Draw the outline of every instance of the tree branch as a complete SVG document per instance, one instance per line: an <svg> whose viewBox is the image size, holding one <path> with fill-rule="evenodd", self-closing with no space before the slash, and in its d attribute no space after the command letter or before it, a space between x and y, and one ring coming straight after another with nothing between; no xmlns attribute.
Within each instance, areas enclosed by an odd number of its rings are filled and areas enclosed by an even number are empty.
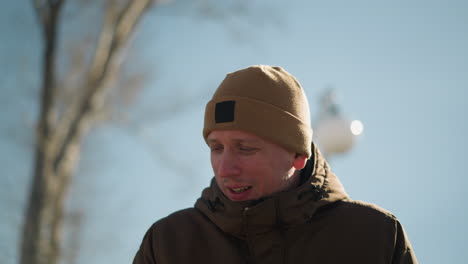
<svg viewBox="0 0 468 264"><path fill-rule="evenodd" d="M96 111L99 111L103 101L102 97L106 90L115 79L119 66L118 59L123 48L127 42L130 34L143 14L152 4L152 0L136 0L132 1L128 1L128 5L124 8L116 15L113 10L113 6L108 6L100 40L96 50L91 70L88 74L84 95L80 102L64 115L63 122L59 122L60 126L57 130L57 146L62 146L57 151L55 155L54 167L57 171L68 170L61 161L68 158L74 148L68 148L80 138L88 123L95 115ZM127 15L128 11L132 15ZM116 19L121 16L120 20Z"/></svg>

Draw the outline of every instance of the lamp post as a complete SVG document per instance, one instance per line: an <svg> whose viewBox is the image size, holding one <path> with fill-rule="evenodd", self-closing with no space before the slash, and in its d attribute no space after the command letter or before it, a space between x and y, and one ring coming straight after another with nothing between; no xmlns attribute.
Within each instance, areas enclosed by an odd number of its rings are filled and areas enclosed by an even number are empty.
<svg viewBox="0 0 468 264"><path fill-rule="evenodd" d="M353 146L356 140L356 137L363 133L363 125L361 121L357 120L348 120L341 112L338 105L335 90L329 89L320 97L320 108L314 136L321 150L326 157L328 157L348 152Z"/></svg>

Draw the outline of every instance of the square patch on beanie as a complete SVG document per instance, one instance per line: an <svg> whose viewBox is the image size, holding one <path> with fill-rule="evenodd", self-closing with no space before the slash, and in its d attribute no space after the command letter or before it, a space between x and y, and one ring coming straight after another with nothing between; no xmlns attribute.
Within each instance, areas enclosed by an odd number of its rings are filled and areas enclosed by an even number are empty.
<svg viewBox="0 0 468 264"><path fill-rule="evenodd" d="M217 123L221 123L230 122L234 121L234 117L235 101L224 101L216 104L215 109L215 122Z"/></svg>

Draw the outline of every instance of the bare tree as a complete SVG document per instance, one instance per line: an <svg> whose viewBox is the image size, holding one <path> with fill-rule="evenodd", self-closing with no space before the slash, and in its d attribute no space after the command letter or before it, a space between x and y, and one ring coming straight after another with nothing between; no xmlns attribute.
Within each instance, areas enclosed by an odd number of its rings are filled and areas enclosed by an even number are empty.
<svg viewBox="0 0 468 264"><path fill-rule="evenodd" d="M102 29L90 65L84 75L84 84L73 101L60 109L58 99L61 90L66 88L67 83L62 83L59 88L56 65L59 27L61 23L60 16L65 0L32 0L42 33L44 47L42 61L42 76L40 108L36 142L32 184L24 221L21 245L20 264L57 264L61 253L61 229L63 222L65 195L78 160L80 149L80 142L89 127L103 109L104 96L115 80L119 69L120 57L128 39L145 12L153 4L152 0L107 1Z"/></svg>
<svg viewBox="0 0 468 264"><path fill-rule="evenodd" d="M19 257L19 264L56 264L63 254L61 236L64 219L64 202L80 153L80 142L88 130L107 109L105 104L109 99L108 89L115 88L121 63L129 38L144 14L158 0L105 0L102 25L97 42L93 47L93 53L89 61L84 58L84 52L77 49L72 52L70 69L63 74L56 68L60 27L64 24L61 18L66 0L31 0L38 19L43 41L42 62L42 82L40 88L40 105L35 148L33 175L24 218ZM222 18L226 20L225 15L231 13L243 13L243 5L236 4L233 11L230 6L225 10L212 9L206 1L199 0L197 9L203 17ZM138 83L143 79L138 76L133 81L131 76L127 82ZM128 97L136 92L124 90L119 92ZM181 1L186 10L191 8L190 1ZM129 90L139 86L128 85ZM78 79L80 85L73 84ZM88 3L92 1L86 0L79 0ZM237 0L230 1L235 4Z"/></svg>

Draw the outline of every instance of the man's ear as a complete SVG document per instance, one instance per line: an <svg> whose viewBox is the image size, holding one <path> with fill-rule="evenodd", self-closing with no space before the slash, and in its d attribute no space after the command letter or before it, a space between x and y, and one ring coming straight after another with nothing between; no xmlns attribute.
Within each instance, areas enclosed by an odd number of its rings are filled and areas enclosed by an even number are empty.
<svg viewBox="0 0 468 264"><path fill-rule="evenodd" d="M304 155L300 154L296 154L295 159L293 161L293 166L296 170L300 170L304 168L306 164L307 160L307 157Z"/></svg>

